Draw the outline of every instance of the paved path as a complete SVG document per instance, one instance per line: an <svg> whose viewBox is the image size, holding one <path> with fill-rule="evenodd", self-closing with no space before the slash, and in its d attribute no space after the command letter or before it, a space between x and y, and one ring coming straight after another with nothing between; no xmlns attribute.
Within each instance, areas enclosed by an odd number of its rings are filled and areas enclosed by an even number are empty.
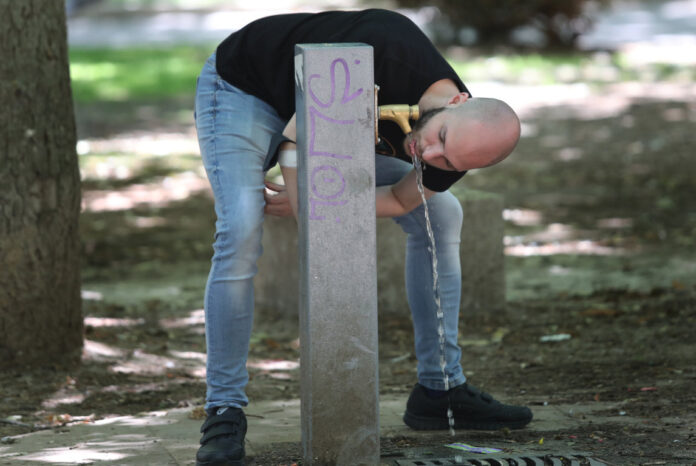
<svg viewBox="0 0 696 466"><path fill-rule="evenodd" d="M74 465L78 464L167 465L192 465L198 445L200 421L189 419L190 409L177 409L132 416L122 416L54 430L41 431L16 437L16 443L0 446L0 465ZM568 452L567 438L554 440L554 432L579 429L592 423L597 425L610 421L615 427L641 421L621 414L618 406L611 403L596 402L590 405L551 405L534 407L535 418L529 428L545 439L542 445L519 444L508 441L501 435L491 435L490 444L477 446L505 448L507 454ZM259 402L248 409L249 432L247 438L247 453L249 457L273 444L300 441L299 400ZM405 397L386 396L381 399L381 438L408 438L426 440L433 437L433 448L442 447L442 435L412 431L402 423L401 418L405 403ZM466 431L457 431L451 442L469 442ZM392 459L383 459L386 466Z"/></svg>

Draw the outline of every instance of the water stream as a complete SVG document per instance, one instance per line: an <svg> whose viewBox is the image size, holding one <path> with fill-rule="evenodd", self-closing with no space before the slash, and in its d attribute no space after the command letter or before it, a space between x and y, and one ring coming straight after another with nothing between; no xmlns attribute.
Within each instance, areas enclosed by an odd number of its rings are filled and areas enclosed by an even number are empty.
<svg viewBox="0 0 696 466"><path fill-rule="evenodd" d="M425 196L422 180L422 175L423 167L418 157L413 157L413 162L417 177L417 182L418 188L423 204L427 232L430 243L429 251L431 256L433 276L433 291L436 308L436 314L438 321L438 331L440 355L440 367L442 372L445 392L450 389L449 378L446 369L445 344L444 312L441 305L436 244L430 220L428 207ZM448 407L447 412L450 435L455 436L453 412L451 406L451 402L448 394Z"/></svg>

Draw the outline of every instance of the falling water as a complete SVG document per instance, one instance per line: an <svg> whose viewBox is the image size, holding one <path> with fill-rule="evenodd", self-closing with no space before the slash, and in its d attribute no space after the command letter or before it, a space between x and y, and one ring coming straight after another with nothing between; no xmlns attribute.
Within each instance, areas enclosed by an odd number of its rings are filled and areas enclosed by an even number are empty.
<svg viewBox="0 0 696 466"><path fill-rule="evenodd" d="M438 321L438 330L440 353L440 367L442 372L445 391L449 390L449 377L446 370L445 341L444 315L441 304L438 271L438 266L436 246L435 240L430 220L428 207L425 196L422 180L422 174L423 168L419 157L413 157L413 162L417 177L417 182L418 188L423 204L427 232L430 243L429 251L431 255L433 276L433 288L434 298L437 310L436 314ZM447 412L450 434L455 436L453 412L451 408L451 402L448 395L448 408Z"/></svg>

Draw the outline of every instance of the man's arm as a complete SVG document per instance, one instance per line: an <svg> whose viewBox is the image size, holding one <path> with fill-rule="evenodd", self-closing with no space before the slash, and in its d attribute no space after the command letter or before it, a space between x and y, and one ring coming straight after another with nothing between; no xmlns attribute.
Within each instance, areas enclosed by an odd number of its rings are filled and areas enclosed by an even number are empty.
<svg viewBox="0 0 696 466"><path fill-rule="evenodd" d="M412 170L398 182L392 185L380 186L376 188L376 211L377 217L395 217L407 214L422 203L422 199L418 188L416 171ZM423 187L426 199L429 199L435 192Z"/></svg>
<svg viewBox="0 0 696 466"><path fill-rule="evenodd" d="M295 218L297 219L298 211L298 203L297 199L298 195L297 182L297 167L285 167L281 166L281 171L285 184L292 212ZM293 115L287 124L282 134L293 141L297 141L296 126L296 114ZM279 148L280 151L287 150L297 150L297 143L285 142Z"/></svg>
<svg viewBox="0 0 696 466"><path fill-rule="evenodd" d="M278 216L288 216L292 214L297 218L297 167L285 167L281 166L281 171L285 184L284 186L268 181L265 182L266 190L264 193L266 204L264 211L267 214ZM296 115L293 115L286 125L282 134L292 141L296 141ZM289 150L296 150L296 143L292 142L284 142L279 146L278 151ZM275 195L270 193L275 191Z"/></svg>
<svg viewBox="0 0 696 466"><path fill-rule="evenodd" d="M376 217L395 217L404 215L420 205L422 201L417 185L415 171L412 171L397 183L393 185L381 186L376 188ZM266 202L265 213L277 216L288 216L292 213L297 219L297 169L293 167L281 167L285 186L266 181L266 187L277 194L272 194L267 191L265 195ZM435 192L424 187L425 198L429 199Z"/></svg>
<svg viewBox="0 0 696 466"><path fill-rule="evenodd" d="M280 185L267 180L265 182L266 189L264 192L265 205L263 213L280 217L293 215L297 219L297 168L293 167L281 167L281 171L285 185Z"/></svg>
<svg viewBox="0 0 696 466"><path fill-rule="evenodd" d="M418 189L416 172L413 170L394 185L376 187L376 211L377 217L395 217L407 214L422 203L422 199ZM293 167L281 167L285 187L266 181L266 187L278 194L266 193L266 207L265 212L272 215L285 216L291 213L297 218L297 169ZM296 141L296 118L294 114L282 134L289 138ZM296 143L284 142L278 150L291 149L296 149ZM425 198L428 199L436 193L424 187Z"/></svg>

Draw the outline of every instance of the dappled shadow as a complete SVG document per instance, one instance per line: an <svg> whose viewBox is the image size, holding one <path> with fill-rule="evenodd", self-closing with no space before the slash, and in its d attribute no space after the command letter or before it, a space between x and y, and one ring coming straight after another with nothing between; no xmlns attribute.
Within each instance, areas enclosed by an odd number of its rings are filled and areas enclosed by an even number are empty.
<svg viewBox="0 0 696 466"><path fill-rule="evenodd" d="M561 245L567 241L597 243L588 252L607 253L611 248L618 252L658 245L680 247L693 246L696 236L696 186L693 182L696 160L692 155L692 148L696 142L693 128L696 121L696 101L653 101L647 96L638 99L617 113L593 119L574 117L576 107L540 109L525 118L526 133L515 152L506 162L489 170L481 170L465 182L470 186L505 193L508 242L511 253L529 246ZM558 247L559 253L573 253L572 248Z"/></svg>
<svg viewBox="0 0 696 466"><path fill-rule="evenodd" d="M75 107L75 115L77 126L77 133L79 140L90 139L106 139L117 138L125 133L138 134L161 132L179 134L191 134L193 119L193 97L183 97L148 101L144 100L119 102L101 101L81 103ZM196 85L192 82L191 89Z"/></svg>
<svg viewBox="0 0 696 466"><path fill-rule="evenodd" d="M510 255L557 254L616 254L637 251L646 246L671 244L680 247L693 245L696 229L694 185L691 180L694 164L690 149L694 142L693 126L696 112L693 101L660 100L674 96L666 88L649 95L628 85L605 95L584 96L577 102L549 107L523 107L523 139L514 154L504 163L491 169L473 171L458 188L468 187L504 193L506 201L507 250ZM84 197L83 232L87 262L95 265L132 260L145 261L149 253L156 260L207 259L211 251L214 217L209 189L199 160L172 150L167 157L141 160L135 166L127 159L96 160L87 171ZM126 142L120 150L133 151L132 146ZM169 251L176 251L181 257L166 257Z"/></svg>
<svg viewBox="0 0 696 466"><path fill-rule="evenodd" d="M86 204L102 208L102 211L84 211L81 217L81 235L83 239L84 263L90 267L103 267L116 268L136 265L143 266L149 262L153 264L194 261L207 262L211 258L215 219L212 200L206 192L189 190L186 186L170 191L157 184L125 188L120 191L104 192L104 195L86 196ZM184 191L190 194L184 198L180 196Z"/></svg>

